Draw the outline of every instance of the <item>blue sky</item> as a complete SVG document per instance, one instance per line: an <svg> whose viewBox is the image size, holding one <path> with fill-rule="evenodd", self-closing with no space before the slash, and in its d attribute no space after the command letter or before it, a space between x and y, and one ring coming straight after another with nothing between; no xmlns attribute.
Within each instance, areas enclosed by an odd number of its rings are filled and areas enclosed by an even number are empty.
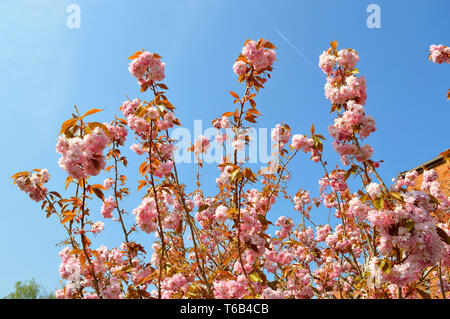
<svg viewBox="0 0 450 319"><path fill-rule="evenodd" d="M168 97L177 108L176 113L186 127L192 129L194 119L203 119L204 127L223 112L233 110L232 98L227 91L242 93L231 67L246 39L266 38L277 46L277 61L271 79L256 101L262 114L258 125L270 128L283 121L288 123L295 133L308 133L313 122L317 131L328 137L327 126L331 123L330 106L323 93L325 77L317 67L318 57L335 38L341 48L352 48L359 52L361 59L357 67L366 78L368 87L367 113L375 117L378 131L367 140L375 148L374 159L384 160L379 173L388 181L402 171L416 166L432 158L449 147L449 104L444 97L450 85L448 65L437 65L427 60L429 44L450 44L448 12L450 5L449 1L354 1L212 1L201 0L179 1L107 1L7 0L0 2L0 91L2 99L2 119L0 127L2 149L0 179L2 209L0 213L0 249L2 256L0 267L0 297L10 292L15 281L34 278L48 290L59 287L59 260L57 243L65 237L61 226L53 219L47 220L37 204L29 199L12 184L10 176L19 171L36 168L48 168L52 177L48 188L62 190L65 173L58 167L55 146L61 123L70 116L76 104L82 113L93 107L106 110L93 116L91 120L110 121L126 97L150 98L141 93L134 79L128 73L128 56L142 48L160 54L166 64L166 83L170 89ZM304 156L298 156L292 163L291 193L295 193L299 185L316 193L322 170ZM106 222L105 234L95 239L94 245L102 243L110 247L118 243L118 224ZM70 29L66 26L67 6L73 2L81 7L81 29ZM369 29L366 25L367 7L372 2L381 7L381 29ZM131 155L129 167L130 188L135 189L139 159ZM294 217L290 205L278 203L270 216L273 221L281 214ZM202 172L205 186L213 193L214 183L205 179L218 175L213 165ZM327 139L324 153L331 166L337 165L337 157ZM179 166L182 178L189 182L194 171L193 165L183 164ZM139 204L141 194L126 200L125 207L131 210ZM323 223L329 213L318 210L313 217ZM150 244L153 237L139 235L138 238Z"/></svg>

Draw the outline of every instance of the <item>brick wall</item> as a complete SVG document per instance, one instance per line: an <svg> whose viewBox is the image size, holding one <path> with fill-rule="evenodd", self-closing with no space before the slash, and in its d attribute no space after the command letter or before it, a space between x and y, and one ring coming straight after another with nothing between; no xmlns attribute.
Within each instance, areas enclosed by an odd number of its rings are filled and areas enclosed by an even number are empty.
<svg viewBox="0 0 450 319"><path fill-rule="evenodd" d="M438 180L441 184L441 188L446 196L450 196L450 166L448 162L444 159L435 164L435 166L426 167L426 169L434 169L437 173L439 177ZM423 169L422 169L419 174L417 180L416 178L414 189L420 189L421 184L423 179Z"/></svg>
<svg viewBox="0 0 450 319"><path fill-rule="evenodd" d="M434 169L438 175L438 180L441 186L441 189L447 197L450 196L450 148L434 159L415 168L419 173L418 177L415 181L415 186L409 189L420 189L423 178L423 170L426 169L427 170ZM440 289L440 283L438 278L434 278L431 280L431 284L428 291L433 298L437 298L442 299L442 295ZM448 212L444 212L444 221L448 223L449 216ZM403 172L402 175L406 173L407 172Z"/></svg>

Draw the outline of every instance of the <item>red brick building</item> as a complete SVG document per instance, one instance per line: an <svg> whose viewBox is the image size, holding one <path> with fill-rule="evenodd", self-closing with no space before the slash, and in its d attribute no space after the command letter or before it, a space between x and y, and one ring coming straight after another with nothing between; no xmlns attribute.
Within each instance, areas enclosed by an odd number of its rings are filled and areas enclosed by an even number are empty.
<svg viewBox="0 0 450 319"><path fill-rule="evenodd" d="M419 189L422 182L424 169L428 170L433 169L436 171L439 177L438 180L441 184L441 188L446 196L450 196L450 149L446 150L434 158L416 167L400 173L402 176L409 172L414 170L418 171L419 175L415 182L416 182L415 189Z"/></svg>
<svg viewBox="0 0 450 319"><path fill-rule="evenodd" d="M440 182L441 188L446 196L450 196L450 149L447 150L430 160L426 162L408 170L401 172L399 176L403 176L407 173L413 171L417 171L419 174L415 181L415 185L409 189L415 189L420 190L423 178L423 171L433 169L437 172L438 176L438 181ZM441 292L439 286L439 281L436 277L431 280L431 284L427 292L433 298L438 298L442 299ZM334 294L336 298L340 298L339 292L335 292ZM447 223L450 216L447 213L446 218ZM430 296L419 296L419 298L427 298Z"/></svg>
<svg viewBox="0 0 450 319"><path fill-rule="evenodd" d="M450 196L450 149L446 150L434 158L416 167L406 171L400 173L402 176L411 171L417 170L419 174L418 177L415 181L415 186L411 189L420 189L423 177L423 171L433 169L437 172L438 176L438 180L440 183L442 190L446 196ZM442 298L442 296L439 287L439 282L437 278L436 278L431 281L430 288L428 292L435 298ZM449 217L448 213L444 216L446 217L445 221L448 222Z"/></svg>

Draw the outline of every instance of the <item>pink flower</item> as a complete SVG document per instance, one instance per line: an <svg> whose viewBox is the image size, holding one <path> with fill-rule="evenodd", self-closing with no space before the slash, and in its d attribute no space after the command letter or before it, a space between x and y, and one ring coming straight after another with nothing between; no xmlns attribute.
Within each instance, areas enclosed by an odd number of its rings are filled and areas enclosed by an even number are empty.
<svg viewBox="0 0 450 319"><path fill-rule="evenodd" d="M248 70L247 65L248 64L243 61L236 61L233 66L233 70L236 75L240 76L246 74L247 70Z"/></svg>
<svg viewBox="0 0 450 319"><path fill-rule="evenodd" d="M121 107L120 108L125 117L127 118L132 115L134 115L136 111L139 106L141 101L137 98L133 100L132 101L128 100L122 103Z"/></svg>
<svg viewBox="0 0 450 319"><path fill-rule="evenodd" d="M100 127L96 127L91 134L87 134L82 138L78 137L68 138L64 136L59 137L56 148L58 153L61 153L62 155L58 162L59 166L66 171L68 174L77 179L85 178L88 176L96 176L105 168L106 164L105 158L103 154L104 149L110 141L108 136L103 131Z"/></svg>
<svg viewBox="0 0 450 319"><path fill-rule="evenodd" d="M127 128L123 126L114 126L107 123L103 123L107 128L109 132L109 137L111 142L116 142L120 145L123 145L126 140L126 138L128 134Z"/></svg>
<svg viewBox="0 0 450 319"><path fill-rule="evenodd" d="M147 150L143 148L141 144L137 144L135 143L131 145L130 149L136 153L136 154L141 155L145 154L147 151Z"/></svg>
<svg viewBox="0 0 450 319"><path fill-rule="evenodd" d="M109 196L104 202L101 208L101 212L104 218L112 218L113 216L113 214L112 214L115 207L115 202L113 197L111 196Z"/></svg>
<svg viewBox="0 0 450 319"><path fill-rule="evenodd" d="M335 56L328 53L328 52L325 51L320 55L319 60L319 66L325 74L329 75L333 72L333 68L336 63L336 58Z"/></svg>
<svg viewBox="0 0 450 319"><path fill-rule="evenodd" d="M353 197L350 201L349 203L348 214L349 215L353 217L358 217L363 219L367 217L367 214L369 210L369 207L361 202L358 197Z"/></svg>
<svg viewBox="0 0 450 319"><path fill-rule="evenodd" d="M222 144L226 141L227 137L227 135L225 134L217 134L215 137L216 142L221 145Z"/></svg>
<svg viewBox="0 0 450 319"><path fill-rule="evenodd" d="M210 140L204 136L202 135L201 135L195 140L194 145L194 152L197 156L198 155L202 153L206 153L210 146Z"/></svg>
<svg viewBox="0 0 450 319"><path fill-rule="evenodd" d="M224 223L227 218L227 214L228 208L225 206L221 205L216 208L214 217L218 223Z"/></svg>
<svg viewBox="0 0 450 319"><path fill-rule="evenodd" d="M359 61L359 57L355 51L351 49L343 49L338 52L338 56L336 60L337 63L342 67L348 70L352 70L355 66L358 61Z"/></svg>
<svg viewBox="0 0 450 319"><path fill-rule="evenodd" d="M282 238L286 238L292 230L292 229L295 225L292 220L291 218L286 218L285 216L281 216L277 219L276 224L276 226L281 227L281 230L276 232L276 235L282 239Z"/></svg>
<svg viewBox="0 0 450 319"><path fill-rule="evenodd" d="M381 186L378 184L373 182L366 186L366 190L369 195L373 198L377 197L381 192Z"/></svg>
<svg viewBox="0 0 450 319"><path fill-rule="evenodd" d="M317 227L316 236L316 241L319 242L325 241L327 237L331 231L331 229L330 225L327 224L322 227Z"/></svg>
<svg viewBox="0 0 450 319"><path fill-rule="evenodd" d="M149 132L150 126L149 124L144 118L133 115L132 115L128 117L128 124L130 128L138 134L144 134Z"/></svg>
<svg viewBox="0 0 450 319"><path fill-rule="evenodd" d="M114 184L114 180L111 178L107 178L106 180L105 178L103 185L106 189L110 189Z"/></svg>
<svg viewBox="0 0 450 319"><path fill-rule="evenodd" d="M104 223L100 221L96 221L98 222L92 224L91 227L91 231L95 234L97 234L104 230Z"/></svg>
<svg viewBox="0 0 450 319"><path fill-rule="evenodd" d="M295 134L292 138L292 147L296 149L297 150L302 150L305 152L310 152L313 145L314 145L314 141L313 140L306 137L305 135Z"/></svg>
<svg viewBox="0 0 450 319"><path fill-rule="evenodd" d="M247 291L246 279L244 275L239 275L236 280L221 280L213 282L214 292L214 297L218 299L230 299L234 298L239 299L243 297Z"/></svg>
<svg viewBox="0 0 450 319"><path fill-rule="evenodd" d="M242 53L253 68L258 72L259 72L266 68L271 66L276 58L276 53L272 50L267 50L261 46L259 48L257 42L253 40L249 40L243 48Z"/></svg>
<svg viewBox="0 0 450 319"><path fill-rule="evenodd" d="M263 291L261 295L261 298L264 299L282 299L284 298L284 294L282 290L279 288L276 290L271 289L270 287L266 287Z"/></svg>
<svg viewBox="0 0 450 319"><path fill-rule="evenodd" d="M280 149L284 147L284 145L288 143L290 138L291 134L289 127L285 125L277 124L275 128L273 130L272 128L271 136L272 140L279 143L279 145Z"/></svg>
<svg viewBox="0 0 450 319"><path fill-rule="evenodd" d="M152 120L156 120L159 116L159 112L157 108L153 106L152 106L147 109L147 113L146 113L148 117Z"/></svg>
<svg viewBox="0 0 450 319"><path fill-rule="evenodd" d="M22 175L18 177L15 181L16 186L21 190L28 194L31 199L37 202L44 200L47 193L47 188L43 187L44 183L48 182L50 176L47 169L42 169L37 173L33 173L30 177Z"/></svg>
<svg viewBox="0 0 450 319"><path fill-rule="evenodd" d="M133 215L136 215L136 221L140 228L147 233L150 233L156 230L157 226L156 218L157 214L156 203L153 197L145 197L137 208L133 210Z"/></svg>
<svg viewBox="0 0 450 319"><path fill-rule="evenodd" d="M169 160L169 161L164 162L160 163L160 164L156 170L154 171L154 175L158 177L161 177L169 175L172 170L173 166L173 162Z"/></svg>
<svg viewBox="0 0 450 319"><path fill-rule="evenodd" d="M40 177L40 182L43 184L48 182L50 178L50 176L47 169L41 169L40 171L41 179Z"/></svg>
<svg viewBox="0 0 450 319"><path fill-rule="evenodd" d="M130 74L137 78L138 83L142 85L149 82L153 82L162 81L165 76L165 63L162 63L159 57L156 55L147 51L145 51L136 58L131 61L129 65L129 70Z"/></svg>
<svg viewBox="0 0 450 319"><path fill-rule="evenodd" d="M433 45L435 44L431 45L429 50L430 52L430 60L431 60L435 63L441 64L444 63L450 64L450 47L449 47L442 45Z"/></svg>
<svg viewBox="0 0 450 319"><path fill-rule="evenodd" d="M221 124L221 128L228 128L230 127L230 123L228 117L223 116L221 119L220 124Z"/></svg>

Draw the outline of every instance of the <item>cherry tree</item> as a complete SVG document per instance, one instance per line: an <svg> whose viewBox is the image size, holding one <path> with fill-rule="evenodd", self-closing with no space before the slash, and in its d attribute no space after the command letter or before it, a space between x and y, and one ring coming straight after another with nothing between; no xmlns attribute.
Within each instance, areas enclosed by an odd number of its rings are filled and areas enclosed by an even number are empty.
<svg viewBox="0 0 450 319"><path fill-rule="evenodd" d="M252 170L245 159L239 158L238 153L249 145L251 129L262 114L257 108L257 98L271 76L276 58L276 48L269 40L246 41L232 68L243 88L240 94L230 91L234 106L213 120L212 125L217 131L216 140L224 150L215 181L217 186L214 196L207 196L202 189L199 172L194 180L180 181L174 154L176 141L171 138L171 130L181 125L167 96L168 88L164 83L165 65L158 54L143 50L130 56L129 73L135 77L143 92L149 93L149 100L129 99L120 106L122 115L108 123L88 122L88 116L102 110L92 109L82 115L76 107L76 114L62 124L56 148L61 156L57 164L67 173L64 189L73 193L67 197L45 187L51 176L45 168L13 174L14 183L32 199L40 204L47 217L55 217L67 233L66 245L60 252L61 262L59 272L65 286L56 292L57 298L416 298L445 298L450 288L449 268L450 264L449 212L450 200L442 191L435 170L424 170L422 186L417 190L415 183L418 173L414 171L395 179L390 187L378 174L382 161L373 160L373 147L365 139L377 130L375 120L366 111L366 81L356 67L360 57L354 49L339 49L336 40L319 56L319 66L327 77L324 90L335 118L328 128L333 148L340 157L340 165L330 169L324 154L324 136L316 132L314 125L308 133L296 135L287 123L277 124L271 136L275 145L273 161L258 171ZM300 185L288 190L289 165L294 156L306 156L324 171L319 180L319 197L314 197ZM130 149L143 161L138 168L140 178L136 191L126 188L127 178L120 171L129 164L122 152L129 134L136 138ZM91 238L105 231L102 219L111 219L120 224L123 238L120 247L93 247ZM211 140L200 135L188 149L197 157L197 173L205 165L202 159L211 147ZM321 207L331 210L337 222L335 227L316 223L314 211ZM449 63L448 47L432 46L430 57L436 63ZM278 216L271 206L284 199L291 203L294 217ZM156 235L150 252L134 239L137 232ZM122 206L123 199L139 193L144 197L134 210L126 211ZM103 184L91 183L91 177L106 175ZM100 212L89 209L89 204L101 200ZM359 187L350 189L349 178L356 180ZM269 225L277 229L273 234L269 232ZM193 192L187 190L195 184Z"/></svg>

